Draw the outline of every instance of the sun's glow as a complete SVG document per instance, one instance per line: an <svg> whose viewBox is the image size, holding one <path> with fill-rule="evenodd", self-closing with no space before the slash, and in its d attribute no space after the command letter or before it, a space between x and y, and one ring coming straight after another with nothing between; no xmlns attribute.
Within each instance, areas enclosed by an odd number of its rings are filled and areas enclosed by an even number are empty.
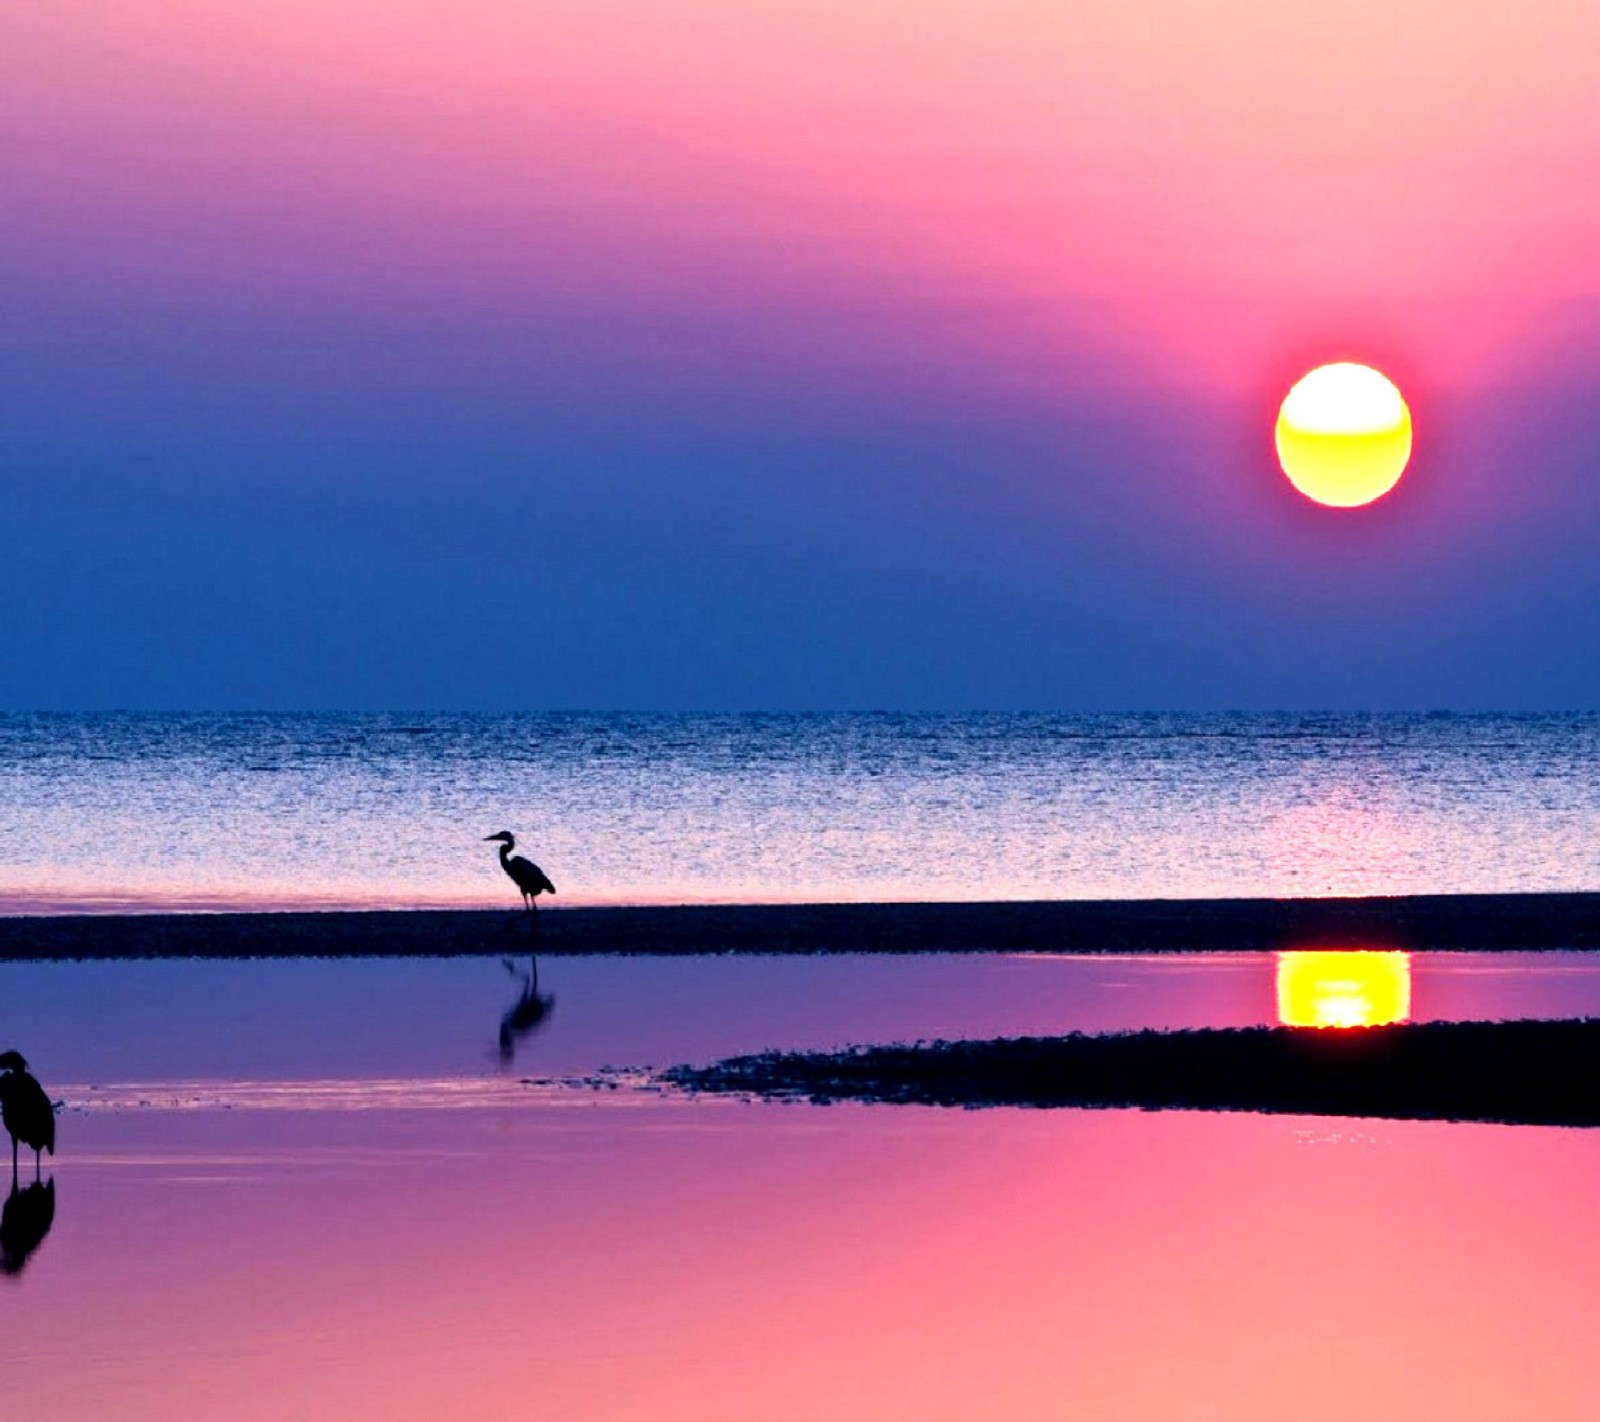
<svg viewBox="0 0 1600 1422"><path fill-rule="evenodd" d="M1277 1012L1282 1025L1327 1028L1369 1027L1405 1021L1409 1018L1411 990L1410 956L1403 951L1293 951L1277 954Z"/></svg>
<svg viewBox="0 0 1600 1422"><path fill-rule="evenodd" d="M1366 505L1390 491L1399 480L1411 457L1413 436L1410 412L1397 387L1378 371L1360 364L1336 363L1313 369L1293 386L1282 403L1274 434L1280 465L1295 488L1314 501L1334 508Z"/></svg>

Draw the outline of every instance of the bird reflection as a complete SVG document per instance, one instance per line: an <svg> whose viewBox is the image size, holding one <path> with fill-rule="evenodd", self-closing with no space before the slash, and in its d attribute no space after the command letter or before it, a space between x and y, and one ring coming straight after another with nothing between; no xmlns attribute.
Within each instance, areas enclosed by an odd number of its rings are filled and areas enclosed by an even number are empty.
<svg viewBox="0 0 1600 1422"><path fill-rule="evenodd" d="M536 1032L543 1026L554 1006L554 994L541 994L538 989L538 973L536 957L530 954L528 970L524 971L509 959L501 960L507 971L522 984L518 998L502 1016L499 1029L499 1051L502 1061L510 1062L514 1059L517 1042Z"/></svg>
<svg viewBox="0 0 1600 1422"><path fill-rule="evenodd" d="M18 1276L51 1229L55 1214L55 1182L53 1178L42 1183L35 1182L22 1189L14 1183L0 1215L0 1273L10 1277Z"/></svg>

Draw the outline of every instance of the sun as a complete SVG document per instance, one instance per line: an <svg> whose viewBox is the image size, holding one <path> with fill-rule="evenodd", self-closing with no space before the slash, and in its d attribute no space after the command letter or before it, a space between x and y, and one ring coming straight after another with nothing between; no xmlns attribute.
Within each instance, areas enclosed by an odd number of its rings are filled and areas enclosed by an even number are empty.
<svg viewBox="0 0 1600 1422"><path fill-rule="evenodd" d="M1348 508L1369 504L1394 488L1409 463L1413 441L1411 414L1396 385L1369 366L1343 362L1320 366L1299 379L1282 403L1274 432L1279 462L1293 486L1308 498L1325 506Z"/></svg>

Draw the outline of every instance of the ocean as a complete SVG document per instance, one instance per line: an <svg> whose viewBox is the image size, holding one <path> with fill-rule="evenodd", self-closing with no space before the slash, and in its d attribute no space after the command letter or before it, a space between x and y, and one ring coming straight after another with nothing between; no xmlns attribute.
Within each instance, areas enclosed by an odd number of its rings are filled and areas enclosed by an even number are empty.
<svg viewBox="0 0 1600 1422"><path fill-rule="evenodd" d="M556 904L1342 895L1600 889L1600 715L671 715L566 713L531 715L13 715L0 718L0 913L493 905L515 901L484 835L507 828L558 885Z"/></svg>
<svg viewBox="0 0 1600 1422"><path fill-rule="evenodd" d="M1586 1224L1600 1177L1600 1131L1515 1124L1240 1112L794 1103L674 1090L661 1070L755 1052L1310 1022L1301 1049L1340 1051L1340 1026L1575 1018L1600 1012L1600 954L1291 951L1160 955L942 954L531 956L515 956L0 962L0 1046L20 1049L57 1107L57 1155L22 1159L0 1220L5 1398L15 1415L148 1420L556 1415L574 1422L1016 1418L1589 1418L1600 1381L1593 1308L1600 1242ZM1597 888L1596 717L112 716L0 719L0 910L516 904L485 834L510 827L570 902L1307 894Z"/></svg>

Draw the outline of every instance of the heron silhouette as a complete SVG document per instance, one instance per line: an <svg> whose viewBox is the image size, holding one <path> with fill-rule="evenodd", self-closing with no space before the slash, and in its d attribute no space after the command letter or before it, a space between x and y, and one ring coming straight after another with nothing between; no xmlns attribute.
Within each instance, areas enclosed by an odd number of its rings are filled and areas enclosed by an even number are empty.
<svg viewBox="0 0 1600 1422"><path fill-rule="evenodd" d="M523 980L519 997L502 1016L499 1028L499 1048L501 1059L507 1062L513 1061L518 1040L538 1030L544 1023L553 1008L555 1000L553 994L541 994L538 989L538 971L536 957L530 954L529 971L523 974L511 959L502 959L507 972Z"/></svg>
<svg viewBox="0 0 1600 1422"><path fill-rule="evenodd" d="M55 1116L53 1106L40 1084L29 1072L26 1060L14 1049L0 1055L0 1113L0 1117L13 1142L13 1185L17 1180L19 1142L29 1145L36 1153L36 1182L39 1178L41 1152L47 1150L53 1155L55 1144Z"/></svg>
<svg viewBox="0 0 1600 1422"><path fill-rule="evenodd" d="M53 1178L43 1184L36 1182L19 1189L14 1180L11 1193L0 1212L0 1274L12 1277L20 1275L28 1260L49 1232L55 1217L55 1182Z"/></svg>
<svg viewBox="0 0 1600 1422"><path fill-rule="evenodd" d="M503 831L485 837L485 842L500 842L499 858L504 872L513 880L522 896L525 909L536 912L535 898L542 892L556 893L555 886L539 867L524 857L510 854L515 846L515 838L511 831Z"/></svg>

